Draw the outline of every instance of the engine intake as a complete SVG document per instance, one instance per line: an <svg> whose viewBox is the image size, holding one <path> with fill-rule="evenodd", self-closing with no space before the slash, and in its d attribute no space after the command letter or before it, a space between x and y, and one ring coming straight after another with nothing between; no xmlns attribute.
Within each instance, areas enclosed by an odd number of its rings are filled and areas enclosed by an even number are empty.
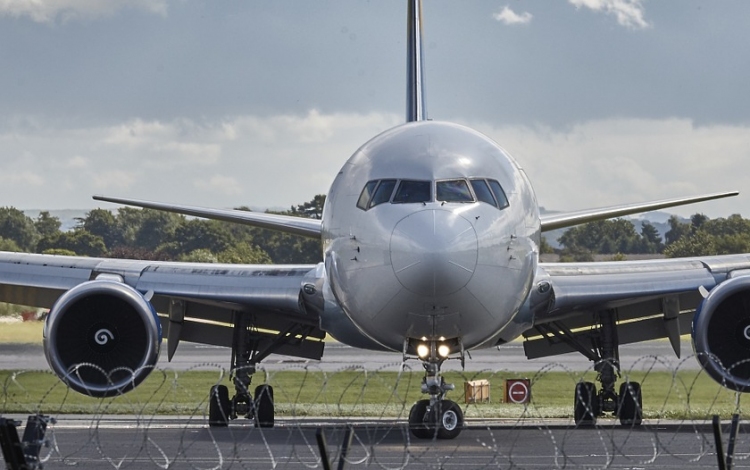
<svg viewBox="0 0 750 470"><path fill-rule="evenodd" d="M68 291L59 298L49 313L44 330L44 348L48 363L57 376L73 389L81 393L97 397L106 397L125 393L140 384L149 374L157 362L162 338L161 325L153 307L138 291L124 283L108 280L95 280L80 284Z"/></svg>
<svg viewBox="0 0 750 470"><path fill-rule="evenodd" d="M693 320L692 336L694 348L699 361L708 375L725 387L736 391L745 392L750 391L750 276L740 276L723 282L711 290L698 309Z"/></svg>

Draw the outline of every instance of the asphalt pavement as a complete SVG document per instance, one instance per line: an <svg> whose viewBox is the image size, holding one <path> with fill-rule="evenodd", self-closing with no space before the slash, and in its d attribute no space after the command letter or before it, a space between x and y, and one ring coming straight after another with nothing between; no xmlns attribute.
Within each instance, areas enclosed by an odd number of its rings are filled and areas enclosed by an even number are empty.
<svg viewBox="0 0 750 470"><path fill-rule="evenodd" d="M530 360L526 359L521 342L513 342L499 347L471 351L465 362L465 371L500 371L533 372L546 368L575 371L584 371L592 368L592 363L579 353L571 353L555 357ZM324 355L321 361L306 360L290 357L273 355L261 364L269 370L287 369L293 366L310 366L316 370L334 371L356 366L369 370L375 370L400 363L402 359L399 353L376 352L352 348L336 342L326 344ZM632 369L674 370L678 369L698 370L700 365L692 355L692 346L689 339L683 339L681 346L682 359L677 358L668 341L660 340L620 346L620 358L622 369L626 371ZM166 347L163 345L158 367L176 370L185 370L204 364L228 368L230 364L231 354L228 348L181 342L172 361L167 362ZM41 345L19 344L0 344L0 369L29 370L49 370ZM448 360L442 370L461 370L461 365L459 360ZM414 368L420 367L416 361L412 361Z"/></svg>

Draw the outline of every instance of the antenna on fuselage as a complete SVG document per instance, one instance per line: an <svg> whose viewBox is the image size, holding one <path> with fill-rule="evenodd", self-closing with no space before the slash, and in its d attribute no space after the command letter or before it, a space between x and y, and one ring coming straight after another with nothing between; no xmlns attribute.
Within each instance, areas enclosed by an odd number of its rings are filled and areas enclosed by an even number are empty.
<svg viewBox="0 0 750 470"><path fill-rule="evenodd" d="M406 121L409 122L426 120L426 111L424 99L423 59L422 40L422 0L408 0L407 29L407 88Z"/></svg>

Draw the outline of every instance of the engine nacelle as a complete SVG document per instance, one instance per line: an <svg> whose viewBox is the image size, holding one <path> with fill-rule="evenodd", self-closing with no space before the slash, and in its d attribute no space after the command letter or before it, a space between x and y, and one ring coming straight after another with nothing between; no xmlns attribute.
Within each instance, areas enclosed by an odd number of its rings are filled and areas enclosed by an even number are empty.
<svg viewBox="0 0 750 470"><path fill-rule="evenodd" d="M692 335L694 348L699 361L709 376L724 386L735 391L746 392L750 391L750 276L740 276L723 282L711 290L699 307L693 320Z"/></svg>
<svg viewBox="0 0 750 470"><path fill-rule="evenodd" d="M81 393L97 397L114 396L131 390L145 379L157 363L162 337L161 324L152 305L136 290L124 283L108 280L95 280L80 284L68 291L59 298L49 313L44 330L44 347L48 363L57 376L71 388Z"/></svg>

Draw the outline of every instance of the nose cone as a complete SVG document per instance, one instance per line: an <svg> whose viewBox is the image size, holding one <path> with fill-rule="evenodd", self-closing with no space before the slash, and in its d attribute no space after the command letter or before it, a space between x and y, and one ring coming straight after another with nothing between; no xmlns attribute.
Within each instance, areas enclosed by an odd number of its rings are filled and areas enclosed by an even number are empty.
<svg viewBox="0 0 750 470"><path fill-rule="evenodd" d="M459 214L445 210L426 210L409 215L401 220L393 230L390 243L391 263L396 276L404 288L416 294L426 296L438 296L452 294L466 285L473 275L477 262L477 235L471 223Z"/></svg>

